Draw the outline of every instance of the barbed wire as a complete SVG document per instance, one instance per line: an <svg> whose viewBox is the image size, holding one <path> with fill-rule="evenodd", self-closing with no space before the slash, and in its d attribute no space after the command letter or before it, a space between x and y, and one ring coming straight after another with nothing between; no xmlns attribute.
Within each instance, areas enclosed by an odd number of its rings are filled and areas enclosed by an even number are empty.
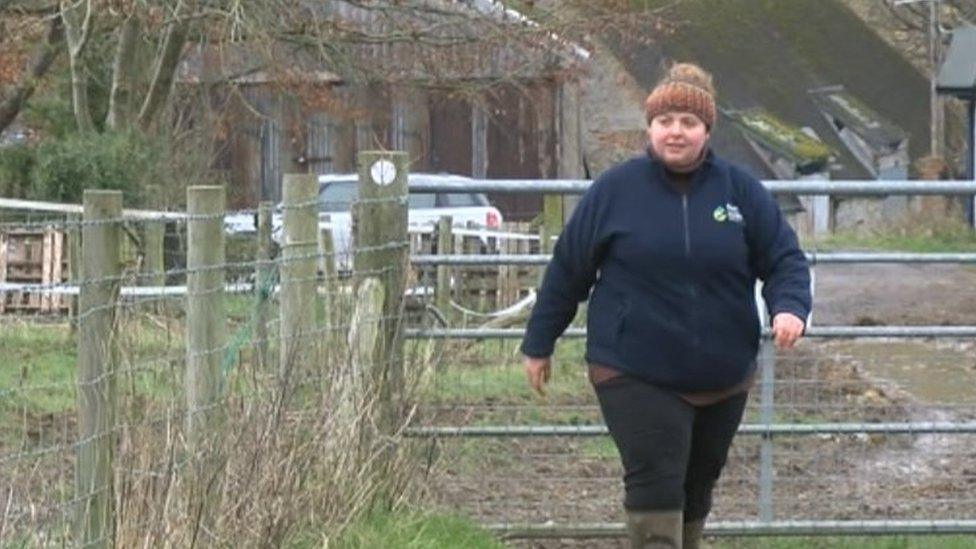
<svg viewBox="0 0 976 549"><path fill-rule="evenodd" d="M345 256L338 252L317 252L286 256L282 256L269 260L251 260L226 262L193 268L183 267L157 271L127 271L117 275L53 283L37 283L17 286L18 291L51 292L59 290L68 290L81 287L161 277L173 277L240 269L254 270L255 268L276 267L313 260L332 259ZM401 249L409 246L409 241L372 246L357 247L354 253L370 253ZM372 271L360 270L361 275L372 276ZM303 243L302 246L311 246L311 243ZM4 286L0 282L0 290Z"/></svg>
<svg viewBox="0 0 976 549"><path fill-rule="evenodd" d="M115 217L91 220L80 219L81 213L51 215L57 220L29 222L6 221L0 222L0 232L12 230L42 230L56 227L71 231L87 227L120 224L162 224L166 223L185 224L189 222L202 221L224 220L228 217L258 216L261 208L243 208L210 214L192 214L178 211L158 212L167 216L179 216L162 219L147 219L131 215L124 215ZM320 216L347 212L336 212L328 210L329 205L346 205L345 201L323 201L314 199L290 204L278 204L271 211L273 217L279 217L290 210L298 211L313 208L319 211ZM349 203L353 207L360 205L393 204L404 206L408 205L408 196L396 197L370 198L358 199Z"/></svg>
<svg viewBox="0 0 976 549"><path fill-rule="evenodd" d="M32 458L36 458L57 453L73 453L83 446L109 435L115 436L135 426L151 427L156 425L181 422L194 415L201 415L218 410L231 400L259 394L257 391L243 394L224 392L209 404L190 409L181 407L177 408L168 407L163 416L153 419L145 419L140 423L134 424L123 421L117 423L110 429L98 432L86 437L80 437L68 443L48 447L8 454L0 455L0 466L5 466L12 462ZM289 386L293 390L301 387L303 382L317 386L323 377L320 373L310 372L285 372L266 371L261 379L271 391ZM186 404L179 394L176 399L167 401L173 403ZM113 375L118 375L116 371L110 372L100 381L104 382ZM312 337L307 335L292 339L297 340Z"/></svg>

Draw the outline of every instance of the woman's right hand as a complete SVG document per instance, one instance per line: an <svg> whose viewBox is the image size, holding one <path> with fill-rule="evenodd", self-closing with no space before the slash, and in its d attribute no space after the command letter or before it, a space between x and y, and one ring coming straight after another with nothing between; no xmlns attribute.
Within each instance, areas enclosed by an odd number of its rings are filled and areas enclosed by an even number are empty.
<svg viewBox="0 0 976 549"><path fill-rule="evenodd" d="M549 381L551 374L551 357L537 358L526 356L524 359L524 366L528 382L531 388L537 392L540 396L545 396L545 384Z"/></svg>

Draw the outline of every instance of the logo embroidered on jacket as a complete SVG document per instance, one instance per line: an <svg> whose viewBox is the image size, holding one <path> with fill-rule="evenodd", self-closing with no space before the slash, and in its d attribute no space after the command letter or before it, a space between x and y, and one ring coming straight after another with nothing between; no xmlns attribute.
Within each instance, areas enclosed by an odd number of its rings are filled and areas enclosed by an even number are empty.
<svg viewBox="0 0 976 549"><path fill-rule="evenodd" d="M743 223L744 221L743 217L737 206L730 203L716 207L713 213L713 218L719 223L729 221L735 223Z"/></svg>

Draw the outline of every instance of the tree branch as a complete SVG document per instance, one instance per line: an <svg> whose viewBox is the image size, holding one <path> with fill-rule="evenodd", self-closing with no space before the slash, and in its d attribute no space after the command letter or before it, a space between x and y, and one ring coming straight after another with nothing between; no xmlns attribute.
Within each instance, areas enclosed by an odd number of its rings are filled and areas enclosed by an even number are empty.
<svg viewBox="0 0 976 549"><path fill-rule="evenodd" d="M897 6L892 2L887 1L883 4L888 13L901 24L901 30L920 32L927 28L927 24L920 14L916 10L913 5Z"/></svg>
<svg viewBox="0 0 976 549"><path fill-rule="evenodd" d="M0 13L10 13L18 15L30 15L37 16L50 15L58 12L58 6L56 0L49 3L30 0L0 0Z"/></svg>
<svg viewBox="0 0 976 549"><path fill-rule="evenodd" d="M88 41L90 34L91 22L93 15L91 0L62 0L61 9L62 17L64 20L69 48L69 53L73 56L80 56L82 53ZM85 14L79 23L77 13L83 3L85 6Z"/></svg>
<svg viewBox="0 0 976 549"><path fill-rule="evenodd" d="M973 25L976 20L976 1L968 0L949 0L949 5L954 8L956 17L961 22L968 25Z"/></svg>
<svg viewBox="0 0 976 549"><path fill-rule="evenodd" d="M82 59L83 54L90 35L90 29L93 13L91 0L77 0L73 2L62 0L61 9L61 14L64 25L69 55L69 61L72 78L72 94L74 114L79 131L84 132L93 131L94 125L90 112L87 91L87 77ZM83 2L85 6L85 14L79 23L78 12Z"/></svg>
<svg viewBox="0 0 976 549"><path fill-rule="evenodd" d="M139 26L135 9L123 23L115 56L112 85L110 95L110 102L106 120L106 127L117 130L131 125L132 110L133 74L134 68L136 44L139 30Z"/></svg>
<svg viewBox="0 0 976 549"><path fill-rule="evenodd" d="M0 132L4 131L14 120L33 93L39 81L49 69L60 50L61 43L64 38L63 27L59 18L51 18L48 24L48 29L43 43L38 46L27 66L23 77L20 83L0 92Z"/></svg>
<svg viewBox="0 0 976 549"><path fill-rule="evenodd" d="M141 129L147 129L152 123L171 92L175 74L187 37L189 29L189 23L187 18L183 16L185 3L181 1L176 8L176 16L168 29L162 45L152 82L138 117L138 124Z"/></svg>

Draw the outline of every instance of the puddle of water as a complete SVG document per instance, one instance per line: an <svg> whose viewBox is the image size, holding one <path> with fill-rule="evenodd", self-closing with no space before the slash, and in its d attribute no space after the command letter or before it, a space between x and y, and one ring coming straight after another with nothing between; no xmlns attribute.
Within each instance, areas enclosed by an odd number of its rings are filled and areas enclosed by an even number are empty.
<svg viewBox="0 0 976 549"><path fill-rule="evenodd" d="M830 350L856 362L869 377L889 381L916 398L920 403L956 406L976 406L976 346L971 342L941 343L918 341L873 341L855 341L833 342L828 344Z"/></svg>

